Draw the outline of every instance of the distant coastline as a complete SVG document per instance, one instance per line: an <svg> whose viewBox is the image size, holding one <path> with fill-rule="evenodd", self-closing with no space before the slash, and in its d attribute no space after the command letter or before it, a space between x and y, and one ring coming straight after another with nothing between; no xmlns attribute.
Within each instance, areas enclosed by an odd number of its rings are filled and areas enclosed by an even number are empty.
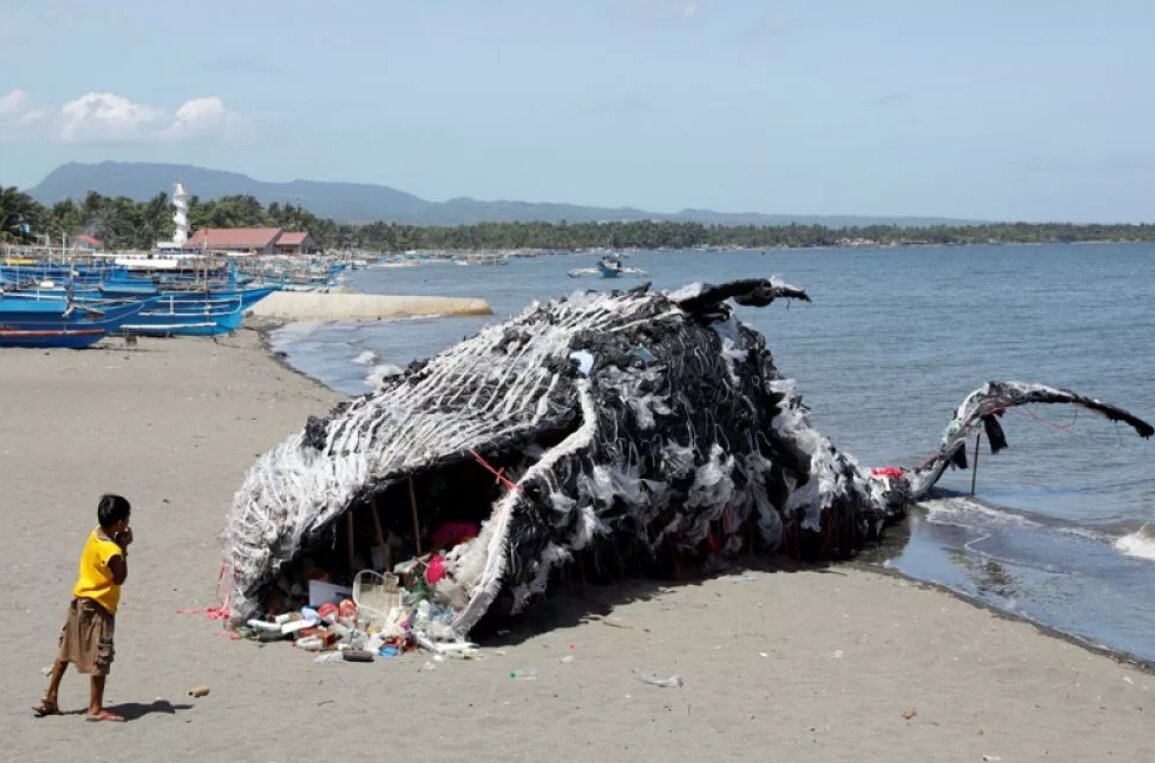
<svg viewBox="0 0 1155 763"><path fill-rule="evenodd" d="M307 231L323 252L420 253L479 251L548 252L646 250L746 250L1078 243L1134 243L1155 241L1155 224L996 223L910 226L881 224L834 227L818 224L743 225L650 219L574 222L521 221L481 222L465 225L420 225L381 221L358 225L320 216L302 206L273 202L266 206L253 195L232 195L205 201L193 195L186 213L190 229L271 227ZM0 233L0 241L11 244L49 244L80 232L98 238L107 250L150 250L156 241L170 240L174 226L167 194L161 192L142 202L90 192L79 203L69 198L46 206L17 188L0 188L1 214L8 223Z"/></svg>

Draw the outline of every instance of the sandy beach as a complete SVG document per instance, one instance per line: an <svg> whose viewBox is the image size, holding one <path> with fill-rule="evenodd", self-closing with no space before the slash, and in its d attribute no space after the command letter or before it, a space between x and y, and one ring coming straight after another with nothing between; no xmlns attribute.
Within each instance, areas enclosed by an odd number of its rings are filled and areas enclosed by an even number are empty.
<svg viewBox="0 0 1155 763"><path fill-rule="evenodd" d="M369 664L318 665L290 644L258 645L222 637L221 624L180 610L213 606L221 556L219 537L232 496L253 458L339 398L336 394L287 369L268 354L257 331L214 340L142 340L132 348L115 339L88 351L0 350L0 451L7 536L7 644L0 657L7 695L0 717L6 760L195 761L383 760L398 757L492 760L696 760L932 761L1155 761L1155 676L916 583L850 566L782 572L736 570L718 577L688 582L637 582L556 596L535 609L513 631L483 644L482 660L430 663L421 653ZM131 499L136 542L117 620L117 655L106 703L131 719L127 724L89 724L82 720L89 680L70 671L60 692L64 716L34 719L29 709L42 696L85 536L94 524L96 499L109 490ZM663 689L638 680L642 672L682 676L683 686ZM209 686L209 695L191 699L189 689Z"/></svg>

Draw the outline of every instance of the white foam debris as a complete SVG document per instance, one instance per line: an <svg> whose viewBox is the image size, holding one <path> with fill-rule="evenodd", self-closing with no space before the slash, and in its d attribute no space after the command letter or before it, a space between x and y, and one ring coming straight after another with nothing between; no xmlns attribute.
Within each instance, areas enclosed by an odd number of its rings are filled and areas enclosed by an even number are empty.
<svg viewBox="0 0 1155 763"><path fill-rule="evenodd" d="M359 365L368 365L374 362L378 357L374 351L370 350L365 350L355 357L352 362Z"/></svg>
<svg viewBox="0 0 1155 763"><path fill-rule="evenodd" d="M1141 528L1117 540L1114 547L1125 555L1155 561L1155 526L1144 524Z"/></svg>

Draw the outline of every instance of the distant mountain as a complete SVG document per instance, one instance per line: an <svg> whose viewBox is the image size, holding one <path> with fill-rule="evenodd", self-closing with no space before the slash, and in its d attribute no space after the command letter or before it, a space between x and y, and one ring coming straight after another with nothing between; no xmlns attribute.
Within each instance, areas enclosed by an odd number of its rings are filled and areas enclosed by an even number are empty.
<svg viewBox="0 0 1155 763"><path fill-rule="evenodd" d="M66 198L81 199L90 191L144 201L162 191L170 193L174 182L180 179L190 192L205 200L239 194L252 195L266 205L274 202L297 204L320 216L355 223L380 221L420 225L460 225L488 222L534 221L555 222L619 221L649 219L727 225L783 225L793 223L836 227L890 224L902 226L967 225L975 221L920 217L873 217L730 213L688 209L671 215L630 208L605 208L556 203L535 203L515 201L482 201L470 198L456 198L443 202L432 202L384 185L298 180L282 183L258 181L244 174L187 165L106 161L94 164L68 163L60 166L27 192L42 203L51 204Z"/></svg>

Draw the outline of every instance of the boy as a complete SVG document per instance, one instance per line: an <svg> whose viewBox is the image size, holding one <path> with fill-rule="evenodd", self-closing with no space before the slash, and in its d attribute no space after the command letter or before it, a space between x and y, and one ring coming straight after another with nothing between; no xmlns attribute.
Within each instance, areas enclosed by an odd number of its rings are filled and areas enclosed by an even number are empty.
<svg viewBox="0 0 1155 763"><path fill-rule="evenodd" d="M127 578L127 549L134 539L129 524L131 506L126 499L118 495L107 494L101 497L98 506L98 527L92 531L81 554L78 578L73 590L73 599L60 637L59 652L52 669L49 687L39 705L33 708L37 717L61 714L57 702L59 686L68 663L74 663L79 672L91 674L90 700L85 720L123 722L125 718L103 708L103 698L106 678L113 660L114 617L120 597L120 588Z"/></svg>

